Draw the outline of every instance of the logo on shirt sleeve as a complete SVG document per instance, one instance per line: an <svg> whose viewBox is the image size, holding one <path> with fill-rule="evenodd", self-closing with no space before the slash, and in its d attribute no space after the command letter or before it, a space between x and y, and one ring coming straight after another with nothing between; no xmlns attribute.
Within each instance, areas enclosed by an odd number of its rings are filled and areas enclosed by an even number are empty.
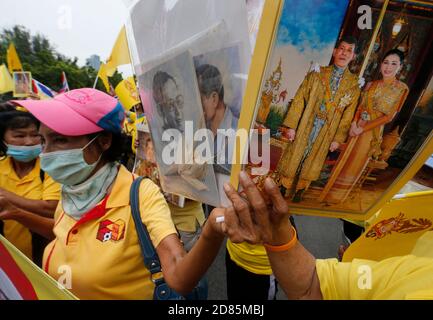
<svg viewBox="0 0 433 320"><path fill-rule="evenodd" d="M98 232L96 237L99 241L104 242L111 241L116 242L121 240L124 238L125 228L125 222L120 219L113 222L110 220L105 220L101 222L100 221Z"/></svg>

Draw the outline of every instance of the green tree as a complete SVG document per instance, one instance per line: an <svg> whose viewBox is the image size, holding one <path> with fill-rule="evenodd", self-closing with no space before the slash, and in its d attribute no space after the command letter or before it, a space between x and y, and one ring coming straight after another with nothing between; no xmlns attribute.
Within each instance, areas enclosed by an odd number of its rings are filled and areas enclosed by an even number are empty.
<svg viewBox="0 0 433 320"><path fill-rule="evenodd" d="M56 91L60 90L61 84L61 74L63 70L66 74L70 89L74 89L86 87L93 87L94 82L97 75L97 71L87 65L82 67L78 66L76 57L72 59L65 56L56 51L54 47L44 35L38 34L33 36L24 26L15 26L10 29L3 29L0 35L0 64L6 63L6 51L11 41L14 43L23 66L24 70L31 72L34 78ZM116 72L110 79L110 83L115 87L122 79L121 73ZM106 91L100 80L99 80L96 88L100 90ZM6 101L11 98L10 93L1 98Z"/></svg>

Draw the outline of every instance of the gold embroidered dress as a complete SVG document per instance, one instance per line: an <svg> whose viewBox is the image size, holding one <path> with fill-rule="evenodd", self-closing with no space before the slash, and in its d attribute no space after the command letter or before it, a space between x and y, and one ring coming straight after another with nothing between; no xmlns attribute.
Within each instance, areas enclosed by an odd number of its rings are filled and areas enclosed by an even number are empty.
<svg viewBox="0 0 433 320"><path fill-rule="evenodd" d="M329 203L338 203L344 201L350 191L358 181L368 163L371 158L377 159L381 153L381 148L384 126L391 121L400 110L406 100L409 90L406 84L395 79L391 81L378 80L368 84L363 95L355 119L359 126L363 127L364 131L357 139L356 143L344 166L332 188L328 194L326 200Z"/></svg>
<svg viewBox="0 0 433 320"><path fill-rule="evenodd" d="M294 187L298 190L307 189L311 182L318 179L332 142L344 143L347 137L359 98L360 92L357 76L351 73L348 68L344 70L334 66L321 67L320 72L311 71L306 77L297 92L284 122L284 126L296 130L295 140L287 146L279 163L278 168L282 183L289 191ZM296 186L292 185L298 175L298 179Z"/></svg>

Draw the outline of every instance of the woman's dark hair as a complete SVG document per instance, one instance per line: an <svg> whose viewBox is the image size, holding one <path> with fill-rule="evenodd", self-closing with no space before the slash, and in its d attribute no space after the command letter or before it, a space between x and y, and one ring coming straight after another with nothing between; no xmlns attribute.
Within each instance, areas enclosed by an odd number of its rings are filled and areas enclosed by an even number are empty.
<svg viewBox="0 0 433 320"><path fill-rule="evenodd" d="M4 102L0 103L0 112L8 112L16 110L15 108L11 103L7 102Z"/></svg>
<svg viewBox="0 0 433 320"><path fill-rule="evenodd" d="M0 157L4 157L7 151L7 147L4 142L4 136L6 131L9 130L21 129L30 127L31 125L35 125L38 130L39 128L40 122L31 114L27 112L19 111L13 110L15 111L10 111L0 112Z"/></svg>
<svg viewBox="0 0 433 320"><path fill-rule="evenodd" d="M389 50L384 56L382 60L382 63L388 56L393 55L397 55L399 57L401 65L402 64L403 64L405 57L404 53L401 50L397 49L391 49L393 50Z"/></svg>
<svg viewBox="0 0 433 320"><path fill-rule="evenodd" d="M111 162L119 161L119 162L123 163L126 156L131 149L131 142L125 134L121 133L112 133L112 140L111 145L108 150L105 151L102 156L106 161ZM89 140L91 140L98 136L101 132L95 133L88 135Z"/></svg>

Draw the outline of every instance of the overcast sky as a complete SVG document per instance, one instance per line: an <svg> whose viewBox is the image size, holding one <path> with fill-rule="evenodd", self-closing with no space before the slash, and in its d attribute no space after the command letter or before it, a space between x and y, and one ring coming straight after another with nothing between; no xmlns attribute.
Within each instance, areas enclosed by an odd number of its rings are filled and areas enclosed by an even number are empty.
<svg viewBox="0 0 433 320"><path fill-rule="evenodd" d="M94 54L99 55L103 61L107 59L118 34L127 17L127 10L123 0L4 0L0 0L0 11L2 15L0 22L0 29L9 28L17 24L23 25L30 30L31 34L41 33L46 36L55 47L57 51L71 58L78 57L80 65L84 65L87 58Z"/></svg>

